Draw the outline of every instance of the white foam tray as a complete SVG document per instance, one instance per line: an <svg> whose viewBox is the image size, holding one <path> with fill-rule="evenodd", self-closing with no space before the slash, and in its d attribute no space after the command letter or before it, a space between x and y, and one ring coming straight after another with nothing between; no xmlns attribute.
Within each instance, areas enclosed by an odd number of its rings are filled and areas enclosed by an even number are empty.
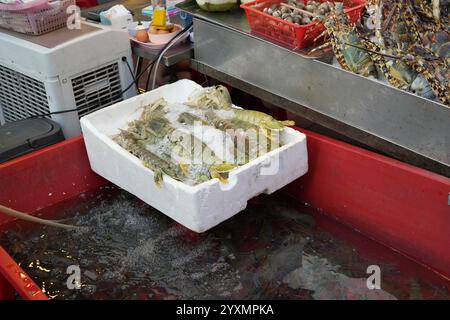
<svg viewBox="0 0 450 320"><path fill-rule="evenodd" d="M182 104L199 85L189 80L181 80L97 111L82 118L81 125L92 170L98 174L141 199L145 202L193 231L204 232L236 214L246 208L247 201L261 193L270 194L305 174L308 170L306 142L306 136L300 132L290 128L284 130L282 137L286 144L230 172L230 180L228 184L223 184L214 179L195 186L190 186L165 175L162 187L158 188L155 184L153 171L143 166L140 160L115 143L112 139L119 132L119 128L126 128L128 122L138 118L142 110L141 106L148 104L163 96L169 103L178 102Z"/></svg>

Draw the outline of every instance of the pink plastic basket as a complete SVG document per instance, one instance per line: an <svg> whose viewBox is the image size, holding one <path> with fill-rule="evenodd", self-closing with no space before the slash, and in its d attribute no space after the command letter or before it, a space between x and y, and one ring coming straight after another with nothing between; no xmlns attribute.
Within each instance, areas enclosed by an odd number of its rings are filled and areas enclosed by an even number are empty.
<svg viewBox="0 0 450 320"><path fill-rule="evenodd" d="M75 5L75 0L60 0L49 3L50 7L45 9L41 9L37 11L29 12L22 12L0 11L0 27L3 28L12 30L20 33L32 35L39 35L63 28L67 25L67 20L70 13L67 13L67 8L72 5Z"/></svg>
<svg viewBox="0 0 450 320"><path fill-rule="evenodd" d="M23 3L19 1L17 3L7 4L0 3L0 11L9 11L18 12L16 11L25 12L34 12L39 10L46 9L50 8L49 1L50 0L35 0L29 2Z"/></svg>

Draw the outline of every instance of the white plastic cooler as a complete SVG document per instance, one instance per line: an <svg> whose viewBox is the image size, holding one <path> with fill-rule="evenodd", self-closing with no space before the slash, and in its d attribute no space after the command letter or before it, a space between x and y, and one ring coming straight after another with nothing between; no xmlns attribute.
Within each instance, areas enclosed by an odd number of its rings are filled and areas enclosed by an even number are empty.
<svg viewBox="0 0 450 320"><path fill-rule="evenodd" d="M187 98L200 85L188 80L181 80L176 82L105 108L83 117L81 123L90 163L93 171L134 195L191 230L198 232L204 232L236 214L246 208L248 200L262 193L270 194L305 174L308 170L306 136L300 132L287 127L282 134L283 146L264 155L232 171L228 184L222 184L216 178L195 186L190 186L165 175L162 187L155 186L153 172L142 164L140 160L119 146L111 139L119 132L119 128L126 128L128 122L139 117L143 106L163 97L170 103L184 103Z"/></svg>

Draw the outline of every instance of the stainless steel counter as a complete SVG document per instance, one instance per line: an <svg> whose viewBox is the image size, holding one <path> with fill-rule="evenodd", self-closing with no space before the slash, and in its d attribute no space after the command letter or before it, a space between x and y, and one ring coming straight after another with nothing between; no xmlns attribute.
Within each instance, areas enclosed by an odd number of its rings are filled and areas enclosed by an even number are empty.
<svg viewBox="0 0 450 320"><path fill-rule="evenodd" d="M201 72L322 125L368 146L405 161L445 174L450 176L450 108L436 102L424 99L386 84L351 73L331 65L305 56L304 52L294 52L265 40L252 34L243 10L239 9L226 13L211 13L203 11L192 1L181 3L178 7L194 16L195 57L191 65Z"/></svg>

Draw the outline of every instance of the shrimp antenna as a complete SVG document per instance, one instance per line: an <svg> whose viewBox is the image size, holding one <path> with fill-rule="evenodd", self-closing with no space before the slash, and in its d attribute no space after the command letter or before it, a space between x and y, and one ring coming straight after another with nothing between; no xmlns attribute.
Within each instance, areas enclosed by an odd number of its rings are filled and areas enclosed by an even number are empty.
<svg viewBox="0 0 450 320"><path fill-rule="evenodd" d="M344 42L344 44L349 46L353 47L370 52L375 54L384 56L395 59L404 59L401 57L392 55L375 51L370 49L346 42Z"/></svg>

